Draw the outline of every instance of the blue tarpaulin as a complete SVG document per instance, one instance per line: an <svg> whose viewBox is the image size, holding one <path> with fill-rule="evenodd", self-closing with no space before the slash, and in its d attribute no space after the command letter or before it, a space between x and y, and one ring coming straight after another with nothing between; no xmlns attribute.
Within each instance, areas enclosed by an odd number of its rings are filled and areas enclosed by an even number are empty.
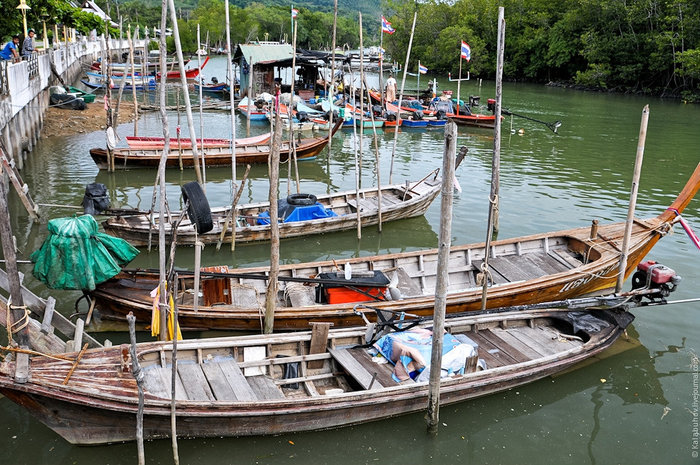
<svg viewBox="0 0 700 465"><path fill-rule="evenodd" d="M286 223L311 220L338 216L336 213L323 207L321 203L315 203L317 204L306 206L298 206L282 221ZM257 224L260 225L266 225L270 224L269 217L269 212L263 212L258 215Z"/></svg>

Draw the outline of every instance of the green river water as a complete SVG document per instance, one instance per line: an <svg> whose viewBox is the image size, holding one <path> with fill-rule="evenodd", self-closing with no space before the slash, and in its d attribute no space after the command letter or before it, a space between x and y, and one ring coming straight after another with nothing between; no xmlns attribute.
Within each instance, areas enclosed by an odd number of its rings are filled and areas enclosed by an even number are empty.
<svg viewBox="0 0 700 465"><path fill-rule="evenodd" d="M700 345L700 304L687 303L635 310L637 318L628 332L634 340L620 342L599 360L575 371L501 393L441 409L439 436L429 437L421 414L330 431L260 438L179 440L180 461L184 464L526 464L583 464L698 463L698 365L695 351ZM542 120L563 122L558 134L537 123L520 119L504 120L501 157L500 238L589 225L591 220L622 221L626 216L643 105L650 104L650 116L636 216L656 216L670 204L700 160L700 107L654 98L583 92L523 84L504 84L504 108ZM42 140L28 158L22 175L37 203L80 205L86 183L98 181L108 186L113 205L149 209L155 170L137 169L108 174L97 169L87 151L106 144L102 130L97 132ZM16 405L0 397L0 449L6 464L135 464L136 443L96 447L73 447ZM386 224L381 234L376 227L367 228L358 242L354 231L281 241L281 259L288 263L430 248L437 246L441 203L436 200L424 217ZM494 131L459 127L459 144L469 146L469 153L456 174L463 190L454 197L453 244L484 241ZM299 164L303 193L355 189L352 132L344 130L334 137L331 152ZM443 130L402 130L398 136L393 182L419 179L442 163ZM684 279L672 300L700 296L700 254L678 226L674 234L663 238L648 256L675 269ZM12 226L23 260L46 238L46 218L68 216L71 210L46 206L42 223L33 225L13 191L10 195ZM252 266L269 263L269 244L238 245L235 252L205 248L204 265ZM206 169L207 193L213 207L230 203L230 168ZM51 291L32 277L29 266L21 265L27 286L42 296L54 295L63 313L72 313L77 292ZM267 195L267 166L254 166L240 202L264 201ZM228 137L230 124L226 111L204 113L205 137ZM146 463L173 464L170 440L146 442ZM193 170L167 172L168 193L172 208L179 207L179 185L195 179ZM362 185L373 185L376 170L369 132L363 137ZM394 134L379 132L382 183L388 180ZM162 135L159 114L147 114L139 121L139 135ZM481 95L483 104L494 92L493 82L463 84L462 95ZM143 267L158 266L158 252L142 252L132 265ZM683 217L700 228L700 199L692 201ZM183 248L177 252L177 265L192 268L193 249ZM211 74L224 76L225 59L211 62ZM123 333L98 333L98 339L126 340ZM269 130L267 124L251 124L252 135ZM117 131L123 136L132 134L133 126L125 123ZM175 134L177 114L170 113L171 134ZM245 131L245 121L238 120L239 138ZM457 89L445 80L442 87ZM188 134L183 114L183 134Z"/></svg>

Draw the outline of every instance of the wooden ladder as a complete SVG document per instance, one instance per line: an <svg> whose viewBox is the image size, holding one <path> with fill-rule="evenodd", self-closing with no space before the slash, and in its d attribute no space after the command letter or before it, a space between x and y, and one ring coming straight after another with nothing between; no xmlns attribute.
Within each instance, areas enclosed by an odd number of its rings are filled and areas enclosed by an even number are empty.
<svg viewBox="0 0 700 465"><path fill-rule="evenodd" d="M3 170L6 171L17 193L30 216L34 220L38 220L39 218L38 208L32 199L29 193L29 189L26 183L24 183L16 167L14 160L9 160L4 151L0 147L0 162Z"/></svg>

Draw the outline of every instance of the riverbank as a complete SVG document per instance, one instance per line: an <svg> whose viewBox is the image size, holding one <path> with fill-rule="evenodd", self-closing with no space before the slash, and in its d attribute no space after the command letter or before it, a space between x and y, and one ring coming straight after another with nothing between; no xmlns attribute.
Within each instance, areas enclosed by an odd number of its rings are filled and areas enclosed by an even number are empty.
<svg viewBox="0 0 700 465"><path fill-rule="evenodd" d="M46 112L41 137L45 138L64 135L72 135L92 132L106 129L106 114L102 99L95 102L87 104L85 110L80 110L66 109L58 107L49 107ZM133 121L133 103L129 102L122 102L120 106L119 117L119 124Z"/></svg>

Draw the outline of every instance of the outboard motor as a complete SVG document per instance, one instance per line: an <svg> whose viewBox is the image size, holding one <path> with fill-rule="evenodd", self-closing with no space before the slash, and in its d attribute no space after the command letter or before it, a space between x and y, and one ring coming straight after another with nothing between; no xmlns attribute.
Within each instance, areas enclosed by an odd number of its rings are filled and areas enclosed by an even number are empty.
<svg viewBox="0 0 700 465"><path fill-rule="evenodd" d="M469 106L474 107L478 107L480 103L480 96L476 96L470 95L469 98Z"/></svg>
<svg viewBox="0 0 700 465"><path fill-rule="evenodd" d="M382 114L382 106L380 105L373 105L372 108L372 110L375 116L381 116Z"/></svg>
<svg viewBox="0 0 700 465"><path fill-rule="evenodd" d="M304 122L309 121L309 118L307 112L302 111L298 111L300 112L297 112L297 118L299 122Z"/></svg>
<svg viewBox="0 0 700 465"><path fill-rule="evenodd" d="M86 186L85 193L82 204L84 208L84 214L95 215L107 210L110 206L110 200L108 195L106 185L101 183L91 183Z"/></svg>
<svg viewBox="0 0 700 465"><path fill-rule="evenodd" d="M495 113L495 108L496 100L491 98L487 100L487 107L490 112Z"/></svg>
<svg viewBox="0 0 700 465"><path fill-rule="evenodd" d="M446 112L444 110L440 109L441 110L437 110L436 114L437 120L444 120L446 116Z"/></svg>
<svg viewBox="0 0 700 465"><path fill-rule="evenodd" d="M387 112L386 115L386 120L389 121L396 121L396 113L394 112Z"/></svg>
<svg viewBox="0 0 700 465"><path fill-rule="evenodd" d="M218 80L216 77L212 77L211 80L212 83L214 84L218 84L219 81Z"/></svg>
<svg viewBox="0 0 700 465"><path fill-rule="evenodd" d="M412 118L413 120L418 121L422 120L424 115L422 111L417 111L413 113Z"/></svg>
<svg viewBox="0 0 700 465"><path fill-rule="evenodd" d="M674 291L680 282L682 278L676 274L674 270L653 260L648 260L637 265L637 270L632 277L632 289L653 289L658 290L658 294L663 298L667 297L670 293Z"/></svg>

